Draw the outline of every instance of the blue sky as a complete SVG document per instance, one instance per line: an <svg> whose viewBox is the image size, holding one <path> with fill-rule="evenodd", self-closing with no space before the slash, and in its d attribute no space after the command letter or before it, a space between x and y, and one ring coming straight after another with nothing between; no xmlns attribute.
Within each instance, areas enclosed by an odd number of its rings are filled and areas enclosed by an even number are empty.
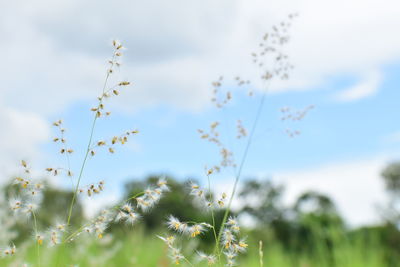
<svg viewBox="0 0 400 267"><path fill-rule="evenodd" d="M395 152L400 144L386 139L399 128L396 121L400 91L396 90L399 79L396 74L397 66L389 66L385 72L385 80L375 96L349 103L336 102L333 96L339 91L357 82L353 79L338 77L324 87L304 92L292 92L269 94L260 120L247 167L250 175L264 170L273 172L285 169L295 169L323 164L327 162L367 157L387 152ZM182 175L200 175L205 164L209 165L218 161L217 151L214 146L200 139L196 129L207 128L212 121L218 121L222 124L224 139L239 151L244 145L244 140L236 140L236 118L242 119L247 129L251 125L261 96L249 97L239 91L232 104L222 110L210 106L201 112L183 112L170 107L149 108L132 114L118 114L100 121L97 134L99 140L119 133L131 128L139 128L140 134L131 139L133 144L127 148L119 149L123 156L115 155L101 158L101 162L111 160L118 166L129 165L124 167L134 173L164 172L175 173ZM61 116L64 120L72 140L79 140L73 147L83 147L86 142L92 117L88 109L92 106L88 103L73 104L62 114L51 116L48 120L56 120ZM302 122L285 122L281 120L282 115L280 109L286 106L301 109L311 104L315 105L315 109L311 110ZM286 128L299 129L303 133L292 139L284 133ZM136 90L133 85L129 90ZM117 162L123 157L123 162Z"/></svg>
<svg viewBox="0 0 400 267"><path fill-rule="evenodd" d="M60 118L65 121L68 139L75 151L71 164L77 170L88 135L92 113L88 110L94 105L104 77L105 62L112 50L110 43L113 38L119 37L126 47L121 70L116 79L126 79L134 83L117 98L110 101L111 117L100 121L94 139L103 139L129 129L139 129L141 133L131 139L126 147L119 149L116 154L100 153L90 162L84 177L84 184L105 178L108 192L96 201L85 201L92 207L117 199L124 183L130 179L152 174L166 173L181 179L191 177L202 179L204 165L214 165L218 160L218 150L198 137L197 128L207 129L212 121L220 121L223 142L234 151L239 162L246 140L235 140L236 119L241 119L246 128L250 127L260 99L260 85L257 71L251 63L250 53L256 50L263 34L293 11L301 14L292 25L290 42L286 50L295 68L289 82L272 82L242 177L268 178L287 186L286 202L291 203L303 190L319 190L333 197L341 211L352 224L372 223L379 219L375 205L387 201L379 175L381 169L389 162L400 158L400 128L398 121L400 92L397 87L400 81L397 74L400 68L400 39L395 34L400 21L397 12L399 5L396 1L388 1L384 6L378 1L345 1L327 2L314 0L265 2L260 0L210 1L193 2L176 0L167 4L159 1L72 1L58 1L39 0L30 6L16 1L0 4L0 50L5 61L0 68L0 122L4 127L0 134L1 179L5 180L16 171L15 167L21 158L27 159L40 169L63 160L55 155L56 147L49 141L54 134L51 122ZM217 110L210 105L211 82L223 74L227 82L222 87L233 91L233 100L224 110ZM301 122L281 121L281 107L301 110L310 105L315 106ZM237 75L253 80L250 86L257 94L250 98L230 81ZM215 187L218 192L232 184L232 171L225 171L215 177ZM284 133L287 128L302 131L298 137L290 138ZM66 180L54 179L55 184L67 186Z"/></svg>
<svg viewBox="0 0 400 267"><path fill-rule="evenodd" d="M332 163L351 162L385 156L384 163L399 159L400 142L392 136L399 128L396 122L400 93L397 89L399 78L396 73L400 66L392 65L385 68L383 81L378 92L373 96L349 102L339 102L336 98L337 93L356 84L358 80L347 77L336 77L324 86L307 91L278 93L267 94L267 99L243 173L244 178L272 179L278 174L276 182L291 186L284 180L278 179L281 172L290 173L290 179L297 179L296 171L307 170ZM260 94L250 97L236 88L233 102L222 110L209 105L201 112L186 112L165 106L144 109L134 113L118 113L99 122L95 137L99 140L109 137L129 129L139 129L140 133L131 139L128 145L117 149L117 154L111 155L104 150L90 160L84 176L87 183L106 180L108 188L113 194L120 194L124 183L133 178L141 178L150 174L168 174L180 179L204 179L203 170L205 165L211 166L219 161L218 151L215 146L200 139L196 129L206 129L211 122L218 120L221 124L222 141L235 152L236 160L240 161L246 140L236 140L236 119L240 118L247 129L252 124L260 98ZM74 148L84 147L87 141L92 114L88 110L92 104L88 102L81 102L70 106L61 117L66 123L68 139ZM315 106L301 122L287 122L281 120L282 114L280 109L287 106L300 110L311 104ZM214 178L217 185L231 184L234 176L233 170L225 170ZM72 165L77 169L82 159L83 150L78 150L72 157ZM55 145L50 143L42 148L50 157L56 152ZM300 135L294 138L289 137L284 131L288 128L301 131ZM363 187L361 171L356 186ZM60 118L58 114L49 118L50 122ZM335 187L326 194L335 196ZM300 187L296 193L312 188ZM135 86L131 86L128 90L135 90ZM324 177L320 175L319 178L323 183ZM380 173L374 173L378 180ZM289 196L291 200L296 196ZM375 204L372 200L369 205Z"/></svg>

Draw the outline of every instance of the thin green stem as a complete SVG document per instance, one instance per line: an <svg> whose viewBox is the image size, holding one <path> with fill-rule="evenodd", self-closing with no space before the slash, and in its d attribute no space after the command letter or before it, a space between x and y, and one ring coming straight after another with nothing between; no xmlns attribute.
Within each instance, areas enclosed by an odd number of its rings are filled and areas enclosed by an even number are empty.
<svg viewBox="0 0 400 267"><path fill-rule="evenodd" d="M83 172L86 165L87 159L90 152L90 149L97 120L99 116L98 117L97 111L94 116L90 133L90 135L85 154L80 170L77 183L75 189L73 197L70 205L68 214L67 225L70 225L71 215L72 217L72 212L76 199L79 190L79 186L81 181ZM108 80L109 79L115 57L115 51L113 54L112 61L111 59L112 64L109 70L107 70L107 74L104 83L102 92L102 96L99 99L98 109L100 109L104 95Z"/></svg>
<svg viewBox="0 0 400 267"><path fill-rule="evenodd" d="M37 220L35 212L32 209L32 213L31 211L34 221L34 227L35 235L36 235L35 237L37 249L37 256L38 266L41 267L41 263L40 250L40 244L37 239L38 233Z"/></svg>
<svg viewBox="0 0 400 267"><path fill-rule="evenodd" d="M83 229L92 223L93 222L88 222L90 223L87 223L83 225L79 228L66 238L64 240L62 243L64 244L65 243L69 240L70 240L74 237L81 232L82 232Z"/></svg>
<svg viewBox="0 0 400 267"><path fill-rule="evenodd" d="M190 266L194 267L194 266L185 256L184 259Z"/></svg>
<svg viewBox="0 0 400 267"><path fill-rule="evenodd" d="M236 175L232 193L231 193L227 208L225 212L218 236L218 243L220 242L221 236L230 211L233 199L236 192L238 183L240 179L242 173L243 167L246 161L248 154L250 146L251 146L254 134L264 106L266 96L265 92L262 96L261 100L256 113L255 119L252 126L249 137L247 141L242 159L239 166L238 171Z"/></svg>
<svg viewBox="0 0 400 267"><path fill-rule="evenodd" d="M73 207L75 203L76 198L78 193L79 187L84 169L86 165L87 159L90 151L90 147L93 137L95 127L97 119L98 117L96 112L92 125L90 135L87 148L84 159L81 166L79 174L78 179L73 196L72 201L71 201L68 214L67 225L70 225L70 222L72 214Z"/></svg>
<svg viewBox="0 0 400 267"><path fill-rule="evenodd" d="M146 193L144 192L140 192L136 194L131 197L130 197L127 199L121 202L123 203L127 202L133 199L135 199L140 196ZM117 205L112 208L118 208L122 205Z"/></svg>
<svg viewBox="0 0 400 267"><path fill-rule="evenodd" d="M212 220L213 232L215 240L215 250L217 253L219 260L220 258L220 253L218 240L215 227L216 228L214 212L214 208L215 207L211 206L211 214ZM207 174L208 184L208 189L209 199L210 203L213 203L213 198L211 192L211 187L210 176L211 175Z"/></svg>
<svg viewBox="0 0 400 267"><path fill-rule="evenodd" d="M256 112L256 115L251 128L250 132L241 161L239 167L237 174L236 172L235 180L232 192L230 196L229 202L222 221L219 232L218 237L218 244L222 236L222 233L230 211L233 199L237 190L237 186L241 176L243 168L247 158L249 149L253 140L254 134L256 129L265 103L266 95L268 89L272 79L268 79L266 83L264 89L265 87L264 93L263 91L262 96ZM273 69L278 61L276 58L273 64Z"/></svg>

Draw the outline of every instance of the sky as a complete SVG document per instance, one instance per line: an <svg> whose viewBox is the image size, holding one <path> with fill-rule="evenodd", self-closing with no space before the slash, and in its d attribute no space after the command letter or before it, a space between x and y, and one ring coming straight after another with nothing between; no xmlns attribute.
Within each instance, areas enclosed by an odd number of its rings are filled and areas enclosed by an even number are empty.
<svg viewBox="0 0 400 267"><path fill-rule="evenodd" d="M107 105L113 113L111 117L99 122L94 139L99 140L130 129L139 129L140 133L114 155L100 152L90 161L84 175L84 184L105 179L106 191L95 200L84 200L93 211L101 205L118 199L126 182L150 174L168 174L181 179L192 178L204 181L203 166L215 164L218 159L218 150L198 137L197 129L207 129L212 121L220 121L222 138L240 160L246 140L235 140L236 119L240 119L246 128L251 127L261 95L258 70L252 63L251 53L256 50L263 35L293 12L299 13L290 30L290 41L285 50L294 68L288 81L273 81L268 90L265 104L243 172L243 178L271 179L286 186L284 201L289 204L304 190L319 190L335 200L342 215L353 225L358 225L378 222L381 215L378 207L388 202L379 173L387 164L400 159L400 126L398 122L400 91L396 88L400 81L397 74L400 69L400 37L396 34L400 19L398 12L400 5L397 1L354 0L350 1L291 0L269 1L254 0L188 1L111 1L44 0L30 1L17 0L0 2L0 48L3 62L0 66L0 177L2 181L17 173L20 159L26 159L37 171L56 164L65 164L64 158L57 155L58 147L50 142L56 133L51 123L58 119L64 119L68 143L76 150L70 160L73 170L79 168L89 133L92 116L90 109L95 103L103 82L107 61L112 51L111 40L118 38L125 46L121 69L115 75L115 79L129 80L133 84ZM217 111L210 102L213 81L224 75L223 89L233 90L233 101L225 109ZM301 122L282 121L281 109L302 110L311 105L315 106ZM232 184L233 172L226 170L212 178L217 191L227 190ZM232 79L238 75L253 82L245 88L236 86ZM61 186L68 186L68 181L52 177L53 182ZM300 131L300 135L290 138L286 133L287 129ZM246 97L246 89L254 90L254 97Z"/></svg>

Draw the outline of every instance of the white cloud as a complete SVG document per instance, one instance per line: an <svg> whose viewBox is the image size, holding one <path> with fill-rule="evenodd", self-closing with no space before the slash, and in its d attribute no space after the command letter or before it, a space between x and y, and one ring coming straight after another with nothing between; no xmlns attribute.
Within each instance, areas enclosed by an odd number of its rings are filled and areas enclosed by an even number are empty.
<svg viewBox="0 0 400 267"><path fill-rule="evenodd" d="M387 158L375 158L377 159L361 160L352 162L334 163L310 169L279 173L274 176L274 181L284 183L286 187L285 198L286 203L293 203L300 194L308 190L316 190L330 196L337 204L339 210L350 223L353 226L364 224L380 222L380 215L375 206L385 204L387 200L382 178L379 175L388 162Z"/></svg>
<svg viewBox="0 0 400 267"><path fill-rule="evenodd" d="M22 112L11 109L0 107L0 125L3 125L0 134L0 182L7 181L11 175L15 174L16 167L20 162L22 158L30 162L39 157L38 148L41 143L48 140L49 136L49 129L47 123L40 117L34 114L26 112Z"/></svg>
<svg viewBox="0 0 400 267"><path fill-rule="evenodd" d="M128 47L125 69L121 75L135 82L135 87L120 101L126 108L134 109L162 104L184 109L199 110L208 104L209 82L221 74L231 75L242 74L246 77L255 78L256 72L249 61L249 53L254 50L261 35L290 12L298 11L301 15L294 24L291 43L288 49L296 69L289 83L276 84L274 91L291 90L304 90L324 85L325 81L342 74L365 78L372 70L380 71L383 65L398 60L400 56L400 39L396 34L400 18L396 12L400 7L399 1L360 0L348 1L342 0L331 2L312 0L290 0L267 2L260 0L213 1L187 2L178 0L166 3L158 1L56 1L40 0L31 5L21 1L1 2L0 33L2 37L0 49L6 55L0 68L3 96L10 105L47 114L63 108L74 101L88 99L97 93L103 74L103 63L108 54L108 48L105 44L113 35L123 39ZM349 99L365 94L365 88L349 95Z"/></svg>
<svg viewBox="0 0 400 267"><path fill-rule="evenodd" d="M369 74L362 81L355 85L338 93L335 98L339 101L343 102L347 102L354 101L371 96L373 96L378 91L380 83L381 83L382 79L381 74L378 72L373 72Z"/></svg>

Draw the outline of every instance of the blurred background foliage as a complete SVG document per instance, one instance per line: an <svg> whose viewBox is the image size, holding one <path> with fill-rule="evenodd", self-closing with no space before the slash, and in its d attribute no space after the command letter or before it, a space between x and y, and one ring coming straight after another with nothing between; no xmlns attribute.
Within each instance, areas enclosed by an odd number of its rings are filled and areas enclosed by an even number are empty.
<svg viewBox="0 0 400 267"><path fill-rule="evenodd" d="M382 219L381 224L354 228L348 226L338 211L332 199L320 192L310 191L300 195L292 206L285 205L282 200L285 190L283 185L275 184L269 179L259 180L249 178L243 183L237 196L241 204L235 208L234 214L244 221L243 228L247 235L250 246L250 252L244 259L248 264L258 257L258 242L262 239L267 260L281 262L279 266L399 266L400 258L399 206L400 192L400 161L388 165L382 172L382 178L385 183L390 200L386 207L381 207ZM142 243L160 249L153 255L158 255L158 261L167 262L164 258L162 243L154 236L166 232L165 222L168 215L172 214L180 219L211 223L210 216L201 205L190 196L189 181L180 181L172 177L167 177L171 191L166 194L152 211L142 216L141 222L133 227L121 224L113 224L109 229L110 236L119 243L140 239ZM61 190L46 184L42 207L37 216L42 229L54 224L54 218L63 219L60 215L64 215L73 193ZM156 182L159 176L153 175L143 179L134 179L125 185L125 192L122 200L143 191ZM27 226L26 219L18 221L14 230L20 234L12 241L17 244L26 238L33 231ZM82 225L86 219L83 212L82 204L78 201L73 218L73 225ZM212 235L209 233L192 246L198 246L206 252L214 240ZM3 195L7 197L17 194L17 187L11 184L3 188ZM225 210L221 209L216 215L216 221L221 222ZM124 248L114 254L119 256L121 261L124 257ZM284 260L280 258L283 254L286 258ZM110 263L104 266L115 266ZM95 250L100 248L90 248Z"/></svg>

